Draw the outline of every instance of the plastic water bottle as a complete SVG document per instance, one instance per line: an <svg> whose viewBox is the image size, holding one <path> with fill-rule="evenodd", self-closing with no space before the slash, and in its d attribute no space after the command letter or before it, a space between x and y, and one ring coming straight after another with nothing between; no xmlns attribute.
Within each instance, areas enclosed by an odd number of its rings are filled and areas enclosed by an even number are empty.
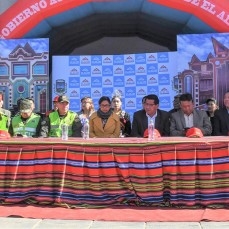
<svg viewBox="0 0 229 229"><path fill-rule="evenodd" d="M62 140L68 140L68 125L66 124L62 124L61 128L62 130Z"/></svg>
<svg viewBox="0 0 229 229"><path fill-rule="evenodd" d="M86 119L83 126L83 139L89 139L89 123L87 119Z"/></svg>
<svg viewBox="0 0 229 229"><path fill-rule="evenodd" d="M148 125L148 141L150 141L154 140L154 125L153 120L150 120L150 123Z"/></svg>

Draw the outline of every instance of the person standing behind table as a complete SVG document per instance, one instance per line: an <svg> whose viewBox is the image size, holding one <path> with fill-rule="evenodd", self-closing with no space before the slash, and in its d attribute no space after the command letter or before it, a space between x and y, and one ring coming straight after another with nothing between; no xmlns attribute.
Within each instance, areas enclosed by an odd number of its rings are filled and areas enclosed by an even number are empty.
<svg viewBox="0 0 229 229"><path fill-rule="evenodd" d="M115 114L117 114L119 116L121 128L121 136L126 137L130 136L131 132L131 126L130 115L125 111L121 109L122 107L122 102L120 96L115 95L115 96L112 97L112 108Z"/></svg>
<svg viewBox="0 0 229 229"><path fill-rule="evenodd" d="M1 92L0 95L0 130L3 130L8 132L9 126L10 126L11 116L11 112L9 110L3 109L3 104L4 104L3 100L3 96Z"/></svg>
<svg viewBox="0 0 229 229"><path fill-rule="evenodd" d="M135 112L133 116L132 128L131 135L133 137L144 137L144 132L148 129L148 125L152 119L154 124L154 128L159 132L161 136L169 136L169 113L165 111L159 109L159 99L157 95L153 94L150 94L145 97L144 108L144 109Z"/></svg>
<svg viewBox="0 0 229 229"><path fill-rule="evenodd" d="M118 138L120 134L120 123L119 116L112 111L111 106L111 102L108 96L102 96L99 100L99 108L97 111L92 114L89 120L90 132L89 136L92 138L98 137L99 138Z"/></svg>
<svg viewBox="0 0 229 229"><path fill-rule="evenodd" d="M212 126L213 129L214 126L214 114L217 109L218 111L218 107L217 102L215 98L210 98L206 100L207 110L206 112L208 116ZM214 131L215 130L212 130L212 135Z"/></svg>
<svg viewBox="0 0 229 229"><path fill-rule="evenodd" d="M11 136L15 136L32 137L38 137L40 129L41 123L41 117L37 114L33 113L33 106L30 100L26 99L24 99L20 101L19 109L19 113L15 116L12 119L11 124L9 130Z"/></svg>
<svg viewBox="0 0 229 229"><path fill-rule="evenodd" d="M52 112L47 117L46 116L42 122L41 126L40 137L61 137L62 133L62 124L67 124L68 126L68 136L71 137L81 137L81 130L82 126L80 120L78 116L75 112L69 110L69 100L67 96L63 95L59 96L57 106L58 109Z"/></svg>
<svg viewBox="0 0 229 229"><path fill-rule="evenodd" d="M180 110L171 114L170 125L170 135L173 136L186 136L186 132L189 128L194 127L200 129L203 135L207 136L211 135L212 131L212 129L210 121L205 111L201 110L198 110L194 109L193 99L191 94L187 93L180 95Z"/></svg>
<svg viewBox="0 0 229 229"><path fill-rule="evenodd" d="M224 98L223 103L224 101L224 107L219 109L220 110L216 110L214 114L213 134L215 136L228 136L229 134L229 91L228 91L224 94Z"/></svg>

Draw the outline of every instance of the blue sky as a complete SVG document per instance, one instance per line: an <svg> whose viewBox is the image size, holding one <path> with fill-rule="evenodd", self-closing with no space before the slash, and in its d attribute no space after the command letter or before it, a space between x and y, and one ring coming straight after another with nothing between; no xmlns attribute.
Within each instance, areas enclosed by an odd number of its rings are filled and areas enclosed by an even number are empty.
<svg viewBox="0 0 229 229"><path fill-rule="evenodd" d="M182 72L183 70L188 69L188 62L190 62L191 58L194 54L202 61L206 59L209 53L211 53L215 55L211 38L212 37L219 41L221 43L228 48L229 48L229 33L212 33L208 34L199 34L179 35L177 37L177 41L178 61L178 72Z"/></svg>
<svg viewBox="0 0 229 229"><path fill-rule="evenodd" d="M9 53L18 45L21 44L19 45L23 46L28 42L35 52L40 53L44 52L45 51L49 51L49 40L45 38L39 38L35 39L7 39L9 40L4 39L0 39L0 57L8 57Z"/></svg>

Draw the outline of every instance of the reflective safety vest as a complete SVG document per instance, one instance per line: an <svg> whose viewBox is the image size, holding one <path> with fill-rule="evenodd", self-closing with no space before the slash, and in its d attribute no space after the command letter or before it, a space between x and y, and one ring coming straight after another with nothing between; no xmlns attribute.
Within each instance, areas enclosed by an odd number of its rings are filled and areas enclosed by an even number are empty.
<svg viewBox="0 0 229 229"><path fill-rule="evenodd" d="M15 115L17 116L13 117L12 122L13 134L15 135L20 134L24 136L32 136L36 135L36 129L38 125L39 121L41 117L38 115L34 113L32 113L30 117L25 121L23 123L21 116L22 115Z"/></svg>
<svg viewBox="0 0 229 229"><path fill-rule="evenodd" d="M62 129L61 128L62 124L66 124L68 127L68 135L69 137L72 136L72 126L76 116L76 113L72 112L73 111L68 111L67 115L63 117L60 118L58 111L54 111L49 114L50 123L50 127L49 136L52 137L61 137L62 133Z"/></svg>
<svg viewBox="0 0 229 229"><path fill-rule="evenodd" d="M5 114L0 113L0 130L4 130L8 131L8 130L9 118L10 120L9 116L3 115Z"/></svg>

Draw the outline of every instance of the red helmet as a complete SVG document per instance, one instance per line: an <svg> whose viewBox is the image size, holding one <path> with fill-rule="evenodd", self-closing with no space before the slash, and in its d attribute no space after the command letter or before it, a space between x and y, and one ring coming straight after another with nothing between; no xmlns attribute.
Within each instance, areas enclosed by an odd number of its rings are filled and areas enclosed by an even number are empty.
<svg viewBox="0 0 229 229"><path fill-rule="evenodd" d="M53 100L53 102L58 102L58 100L59 96L55 96Z"/></svg>
<svg viewBox="0 0 229 229"><path fill-rule="evenodd" d="M5 130L0 130L0 139L6 139L11 137L9 133Z"/></svg>
<svg viewBox="0 0 229 229"><path fill-rule="evenodd" d="M203 137L203 133L202 132L199 128L193 127L189 129L188 129L186 133L186 137L195 138L199 138Z"/></svg>
<svg viewBox="0 0 229 229"><path fill-rule="evenodd" d="M161 136L160 132L156 129L154 129L154 135L156 138L161 137ZM144 132L144 136L142 137L147 138L148 136L148 127Z"/></svg>

